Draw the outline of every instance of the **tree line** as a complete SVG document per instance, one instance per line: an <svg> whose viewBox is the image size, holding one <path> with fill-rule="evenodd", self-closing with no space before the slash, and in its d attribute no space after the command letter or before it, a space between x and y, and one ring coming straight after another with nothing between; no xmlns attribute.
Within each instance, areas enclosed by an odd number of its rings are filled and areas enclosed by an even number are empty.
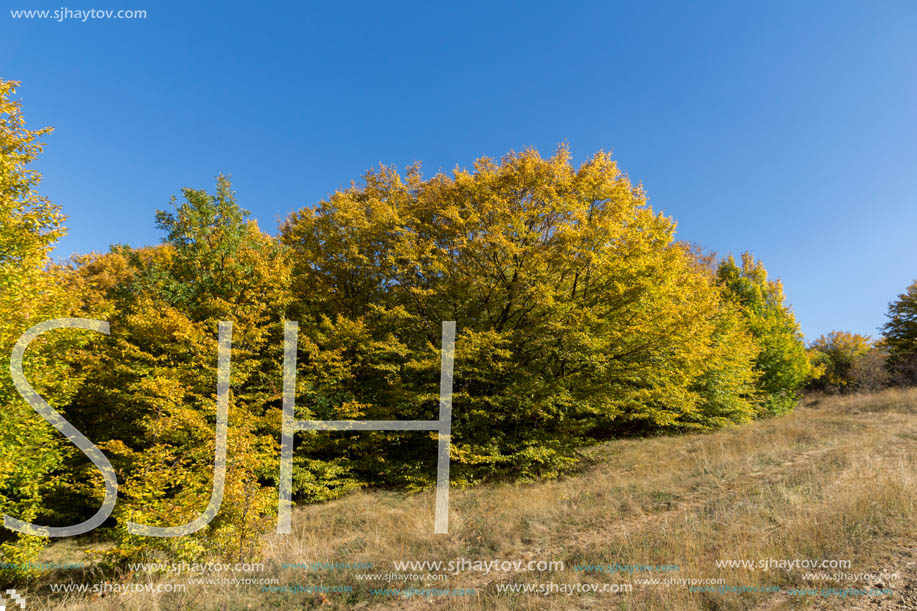
<svg viewBox="0 0 917 611"><path fill-rule="evenodd" d="M814 340L809 347L814 372L807 386L811 390L833 393L871 392L892 386L917 386L917 281L915 281L889 305L886 315L886 322L881 328L881 336L877 339L847 331L833 331Z"/></svg>
<svg viewBox="0 0 917 611"><path fill-rule="evenodd" d="M70 316L108 321L110 336L73 329L53 331L35 341L25 357L25 374L34 389L108 456L119 479L119 504L97 536L111 542L100 554L111 564L162 554L188 559L209 555L251 559L276 516L283 382L283 321L300 322L295 399L297 420L431 420L437 415L441 321L456 320L451 465L452 486L469 486L489 479L554 477L575 465L577 448L615 437L709 430L789 412L815 369L781 286L752 255L718 258L675 238L676 222L651 208L642 187L633 184L607 153L598 153L576 167L566 146L544 159L535 149L475 161L474 167L424 178L419 163L402 172L383 166L317 204L291 213L273 236L263 231L237 201L228 177L220 175L213 191L187 188L154 218L163 241L147 248L124 245L54 263L49 254L64 230L61 209L38 193L39 174L30 167L48 130L26 130L13 82L0 81L0 353L6 358L22 332L45 320ZM5 367L0 369L0 511L18 519L44 525L70 525L94 514L105 489L100 471L20 398ZM298 503L322 502L368 485L420 491L434 485L436 435L394 431L298 432L295 441L292 494ZM206 529L170 540L129 534L127 521L166 527L190 522L206 508L212 488L216 409L217 322L233 322L226 483L221 511ZM3 530L0 549L5 562L30 562L48 541Z"/></svg>

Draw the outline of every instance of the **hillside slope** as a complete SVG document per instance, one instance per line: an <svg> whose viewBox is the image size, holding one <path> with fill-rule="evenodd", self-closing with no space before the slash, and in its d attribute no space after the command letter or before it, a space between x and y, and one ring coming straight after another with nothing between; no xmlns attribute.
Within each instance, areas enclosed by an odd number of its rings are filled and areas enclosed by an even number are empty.
<svg viewBox="0 0 917 611"><path fill-rule="evenodd" d="M210 574L204 577L277 579L281 587L246 584L200 585L174 573L101 575L95 570L47 577L29 588L30 609L251 609L268 608L615 609L917 608L917 527L917 389L843 398L808 399L793 414L711 434L613 441L588 450L580 473L562 479L525 484L495 484L452 492L449 535L433 536L433 493L361 492L335 502L301 508L294 512L292 536L272 536L266 545L265 570L256 573ZM188 584L185 593L131 593L124 595L50 594L51 579L81 583L124 582ZM473 564L461 570L397 570L394 561L456 561L563 561L564 570L477 570ZM284 568L283 563L372 563L372 569ZM851 561L847 567L785 569L786 561ZM772 568L718 568L716 562L733 561L771 562ZM350 588L350 592L277 591L285 586ZM668 572L614 570L615 566L668 565ZM79 553L65 543L48 551L72 562ZM854 595L848 588L890 588L891 595ZM420 589L474 589L474 595L429 594ZM416 588L414 596L392 595L391 588ZM752 592L747 589L777 586L784 592ZM526 586L550 593L505 591ZM791 595L789 588L806 588L820 591ZM593 588L600 591L565 593L570 588ZM838 579L812 578L818 572ZM426 578L407 581L406 573ZM646 579L659 579L656 585L639 582ZM721 591L696 591L700 585Z"/></svg>

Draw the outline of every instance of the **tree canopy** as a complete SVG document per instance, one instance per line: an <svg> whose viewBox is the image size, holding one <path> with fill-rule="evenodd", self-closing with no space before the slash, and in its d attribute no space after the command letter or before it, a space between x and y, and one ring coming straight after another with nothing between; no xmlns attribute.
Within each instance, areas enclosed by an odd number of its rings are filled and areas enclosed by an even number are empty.
<svg viewBox="0 0 917 611"><path fill-rule="evenodd" d="M889 306L887 313L887 321L883 327L884 343L889 353L888 365L894 377L904 383L912 384L917 383L917 280L893 301Z"/></svg>
<svg viewBox="0 0 917 611"><path fill-rule="evenodd" d="M809 369L804 345L781 288L750 255L716 262L675 238L676 222L651 208L642 187L633 184L607 153L598 153L575 167L565 146L546 159L531 149L426 178L417 164L403 173L384 165L318 204L289 214L276 237L264 233L237 202L228 177L218 176L214 192L188 188L155 218L164 240L152 247L113 246L108 253L77 256L65 265L50 264L46 255L61 231L59 210L35 192L38 176L26 167L40 149L39 132L24 131L18 105L6 99L13 87L3 87L2 226L0 230L0 279L7 288L0 298L0 339L6 354L18 335L42 319L69 316L109 321L109 337L57 331L29 350L25 374L60 412L110 457L119 481L119 501L104 534L116 543L105 552L112 562L163 552L190 559L205 554L251 558L275 514L281 426L283 321L299 320L296 419L430 420L437 414L441 321L457 321L451 457L453 485L469 485L489 478L554 476L574 465L577 447L619 436L711 429L788 411ZM103 493L99 471L23 402L6 376L0 385L0 509L19 518L51 525L79 522L97 509ZM435 437L425 433L337 431L297 433L294 457L294 497L299 503L325 500L366 485L429 488L435 479ZM214 472L217 324L233 322L226 490L217 519L193 535L174 538L143 538L127 532L127 522L170 527L190 522L208 505ZM40 541L6 536L0 543L6 558L33 558Z"/></svg>
<svg viewBox="0 0 917 611"><path fill-rule="evenodd" d="M721 262L717 271L719 283L730 299L741 306L747 328L757 341L759 349L755 363L755 368L759 375L759 386L762 396L761 410L766 414L780 414L791 410L796 402L796 394L805 382L810 373L811 367L799 327L791 310L785 302L782 285L779 281L770 281L765 267L749 253L744 253L739 266L731 255Z"/></svg>

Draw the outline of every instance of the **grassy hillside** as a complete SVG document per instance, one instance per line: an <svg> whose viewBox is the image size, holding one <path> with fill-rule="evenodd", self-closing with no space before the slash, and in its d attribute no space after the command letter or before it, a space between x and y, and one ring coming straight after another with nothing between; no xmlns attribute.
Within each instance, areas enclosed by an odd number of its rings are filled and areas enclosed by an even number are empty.
<svg viewBox="0 0 917 611"><path fill-rule="evenodd" d="M357 493L335 502L299 508L294 514L292 535L270 537L263 572L209 573L204 578L278 579L281 586L343 586L351 592L262 592L263 585L190 584L188 574L158 573L103 574L98 568L47 573L26 592L30 609L250 609L268 608L617 609L917 608L917 526L917 393L916 389L858 396L809 398L792 414L710 434L613 441L587 451L580 472L565 479L524 484L497 484L452 492L449 536L433 536L433 494ZM448 561L462 558L472 561L563 561L564 569L537 571L396 571L393 561ZM754 588L890 588L890 596L791 595L786 593L693 591L683 580L723 580L713 587ZM185 593L51 594L51 583L88 583L187 584ZM815 569L716 568L716 560L850 560L850 567ZM556 589L620 584L633 586L629 592L519 593L500 591L517 584ZM393 596L373 589L405 587L475 589L475 595ZM577 571L576 565L678 565L668 572ZM62 542L48 548L48 560L76 562L89 557L72 543ZM361 575L390 573L447 574L447 578L401 582L361 579ZM283 563L372 563L372 570L282 568ZM806 573L846 574L837 581L804 577ZM850 576L865 573L896 573L899 577L860 577L856 584ZM637 583L654 577L671 585Z"/></svg>

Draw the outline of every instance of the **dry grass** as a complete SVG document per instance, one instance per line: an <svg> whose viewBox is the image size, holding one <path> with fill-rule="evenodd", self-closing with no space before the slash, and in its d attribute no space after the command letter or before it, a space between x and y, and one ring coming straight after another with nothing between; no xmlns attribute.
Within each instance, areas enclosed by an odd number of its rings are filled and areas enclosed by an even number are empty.
<svg viewBox="0 0 917 611"><path fill-rule="evenodd" d="M696 593L683 586L636 586L627 594L499 594L498 583L632 583L628 575L576 573L573 564L679 564L678 578L721 578L731 586L841 587L846 584L802 580L803 571L716 569L717 559L850 559L850 573L894 571L903 579L886 585L896 592L881 603L886 606L904 605L914 580L915 514L917 507L917 389L848 397L808 398L794 414L710 434L611 442L587 451L590 464L574 477L523 485L506 484L452 491L449 535L432 535L433 494L357 493L338 501L296 510L293 535L268 537L265 573L236 577L278 577L283 584L352 586L352 594L267 594L257 586L191 586L186 594L113 596L100 599L49 596L47 584L36 584L28 594L31 609L205 609L429 607L448 609L773 609L875 606L876 600L797 597L775 594ZM443 582L412 583L416 587L476 588L476 597L396 598L371 595L370 587L386 587L387 583L356 580L356 571L282 571L279 563L317 561L374 562L376 574L393 572L392 560L445 560L454 559L563 560L567 570L542 573L462 573ZM86 574L79 581L90 584L96 579Z"/></svg>

